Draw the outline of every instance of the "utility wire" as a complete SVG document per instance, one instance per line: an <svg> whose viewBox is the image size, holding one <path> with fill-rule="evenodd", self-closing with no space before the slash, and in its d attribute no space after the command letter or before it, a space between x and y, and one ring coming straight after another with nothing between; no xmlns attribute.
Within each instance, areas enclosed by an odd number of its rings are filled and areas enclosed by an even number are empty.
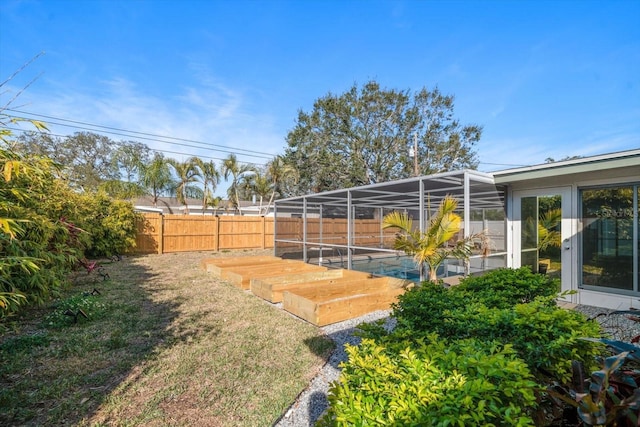
<svg viewBox="0 0 640 427"><path fill-rule="evenodd" d="M160 149L150 148L151 151L156 152L160 152L168 154L172 154L183 155L191 157L196 157L214 160L218 160L223 161L227 159L210 156L204 155L197 155L188 153L166 150ZM9 127L5 126L1 128L13 131L20 132L24 131L24 129ZM63 135L47 132L46 135L64 138L70 137L67 135ZM240 161L243 163L250 164L257 166L267 166L264 164L244 161ZM246 154L238 153L239 155L243 156ZM183 144L175 144L178 145L185 145ZM196 148L202 148L200 147L193 147ZM164 142L162 141L156 141L159 142ZM149 137L145 139L150 139Z"/></svg>
<svg viewBox="0 0 640 427"><path fill-rule="evenodd" d="M156 138L193 143L204 145L208 147L211 146L216 147L229 148L223 145L176 137L155 134L144 132L134 131L113 127L93 124L91 123L67 119L46 115L8 108L4 111L10 111L16 113L55 120L64 122L73 123L94 128L104 129L112 131L123 132L134 135L141 135ZM253 150L237 148L236 151L238 155L240 152L256 154L259 155L253 157L262 157L270 159L274 157L274 155L269 153ZM87 130L94 130L79 126L68 125L57 123L52 123L58 125ZM113 133L122 136L130 136L117 133ZM25 119L25 117L12 116L15 117ZM225 150L216 150L220 152ZM150 139L156 141L158 139Z"/></svg>
<svg viewBox="0 0 640 427"><path fill-rule="evenodd" d="M224 150L215 148L195 146L194 145L177 142L165 141L143 136L134 136L122 133L110 131L101 131L99 132L108 134L149 141L165 143L199 149L204 149L231 154L235 154L250 157L254 157L264 159L271 159L275 156L266 156L254 154L241 153L229 150ZM47 125L51 124L55 125L96 132L96 130L88 128L49 121L48 120ZM15 118L26 119L25 117L11 116ZM60 134L55 136L61 136Z"/></svg>

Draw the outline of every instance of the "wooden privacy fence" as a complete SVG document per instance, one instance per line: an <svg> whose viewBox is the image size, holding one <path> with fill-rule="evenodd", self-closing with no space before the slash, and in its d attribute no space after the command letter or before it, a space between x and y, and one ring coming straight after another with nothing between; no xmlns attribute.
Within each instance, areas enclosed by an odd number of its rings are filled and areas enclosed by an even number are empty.
<svg viewBox="0 0 640 427"><path fill-rule="evenodd" d="M153 213L143 214L143 219L138 225L135 253L165 253L191 251L213 251L239 249L269 249L274 247L274 219L269 217L237 216L162 215ZM348 232L347 219L328 219L308 218L307 223L307 242L346 245ZM383 247L393 241L395 234L394 230L381 230L380 220L376 219L362 220L358 219L353 222L353 245ZM302 241L304 225L302 218L278 218L278 239ZM298 245L282 243L282 247Z"/></svg>
<svg viewBox="0 0 640 427"><path fill-rule="evenodd" d="M143 219L138 225L135 253L164 253L194 251L213 251L237 249L268 249L274 247L274 222L272 218L243 216L219 216L173 215L143 214Z"/></svg>

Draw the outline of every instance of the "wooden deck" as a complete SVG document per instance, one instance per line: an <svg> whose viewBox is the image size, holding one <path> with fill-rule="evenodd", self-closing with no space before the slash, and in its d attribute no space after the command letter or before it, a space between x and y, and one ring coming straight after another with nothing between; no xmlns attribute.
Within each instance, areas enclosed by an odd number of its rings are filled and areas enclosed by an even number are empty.
<svg viewBox="0 0 640 427"><path fill-rule="evenodd" d="M202 268L218 277L246 290L250 289L255 295L273 303L282 302L285 310L317 326L322 326L358 317L373 311L389 309L391 305L404 290L409 282L388 277L375 277L367 273L340 269L334 269L308 264L301 261L283 260L277 257L262 256L258 257L212 258L201 261Z"/></svg>

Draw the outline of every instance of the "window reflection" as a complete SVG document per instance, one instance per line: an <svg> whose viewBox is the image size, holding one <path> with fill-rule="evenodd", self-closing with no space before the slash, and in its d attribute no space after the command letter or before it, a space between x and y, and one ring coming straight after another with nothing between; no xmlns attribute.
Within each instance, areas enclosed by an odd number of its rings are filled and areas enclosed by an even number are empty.
<svg viewBox="0 0 640 427"><path fill-rule="evenodd" d="M582 190L582 218L583 228L582 251L582 285L611 288L633 291L634 264L633 235L634 207L634 186Z"/></svg>

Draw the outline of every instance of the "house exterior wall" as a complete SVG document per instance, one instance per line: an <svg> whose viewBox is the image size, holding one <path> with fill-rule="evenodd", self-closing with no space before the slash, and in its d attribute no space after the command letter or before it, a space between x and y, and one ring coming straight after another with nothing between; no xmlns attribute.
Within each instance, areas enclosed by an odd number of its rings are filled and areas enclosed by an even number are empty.
<svg viewBox="0 0 640 427"><path fill-rule="evenodd" d="M520 267L514 262L513 249L515 240L521 237L512 231L520 227L514 227L514 194L525 192L542 192L546 189L568 188L571 217L567 219L571 237L567 247L571 249L570 263L562 266L563 270L568 267L570 274L569 283L563 283L563 289L577 291L574 295L566 296L570 302L612 309L627 309L640 306L640 296L638 280L638 241L639 235L638 207L636 202L634 217L635 272L635 289L631 291L622 291L604 288L594 289L582 283L582 275L583 233L586 226L583 222L581 215L582 202L581 197L581 191L588 189L640 185L640 157L637 164L628 166L613 168L605 168L595 167L591 170L568 174L559 173L534 179L523 174L523 180L516 176L512 177L497 178L497 182L509 179L507 200L508 232L507 238L510 242L508 265L512 267ZM563 228L565 223L563 219Z"/></svg>

